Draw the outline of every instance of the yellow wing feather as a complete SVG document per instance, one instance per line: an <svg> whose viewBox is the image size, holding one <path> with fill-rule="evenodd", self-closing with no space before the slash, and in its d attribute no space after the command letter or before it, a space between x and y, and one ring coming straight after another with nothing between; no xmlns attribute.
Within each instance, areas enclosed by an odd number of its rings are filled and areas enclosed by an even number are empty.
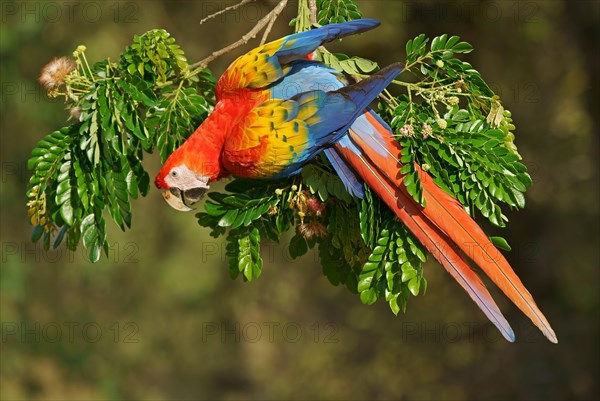
<svg viewBox="0 0 600 401"><path fill-rule="evenodd" d="M271 177L297 160L298 156L302 154L310 145L309 127L306 122L299 118L297 101L275 99L266 102L255 108L247 115L244 121L240 126L240 131L236 139L226 144L225 151L226 160L240 176L245 176L255 178Z"/></svg>
<svg viewBox="0 0 600 401"><path fill-rule="evenodd" d="M281 38L254 49L247 53L237 58L230 66L219 81L217 93L221 95L232 90L244 88L262 88L276 81L285 75L289 71L290 67L286 65L281 66L278 61L272 59L273 55L282 48L285 38Z"/></svg>

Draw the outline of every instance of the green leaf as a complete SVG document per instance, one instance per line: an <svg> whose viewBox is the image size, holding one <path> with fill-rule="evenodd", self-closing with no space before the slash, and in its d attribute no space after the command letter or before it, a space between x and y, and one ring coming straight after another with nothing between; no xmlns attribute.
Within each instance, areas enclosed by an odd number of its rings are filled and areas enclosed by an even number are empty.
<svg viewBox="0 0 600 401"><path fill-rule="evenodd" d="M295 259L307 253L308 251L308 244L306 239L301 235L297 233L291 238L289 246L289 253L292 259Z"/></svg>
<svg viewBox="0 0 600 401"><path fill-rule="evenodd" d="M237 240L238 249L237 258L238 270L242 273L245 280L250 281L259 277L262 271L263 261L260 255L260 235L257 229L255 228L249 232L240 236Z"/></svg>
<svg viewBox="0 0 600 401"><path fill-rule="evenodd" d="M220 205L216 203L210 201L206 201L204 204L204 208L207 213L211 216L221 216L226 213L227 210Z"/></svg>
<svg viewBox="0 0 600 401"><path fill-rule="evenodd" d="M515 189L512 189L511 194L519 208L524 208L525 206L525 198L522 192L519 191Z"/></svg>
<svg viewBox="0 0 600 401"><path fill-rule="evenodd" d="M413 295L413 296L417 296L419 294L420 286L420 280L416 277L414 277L408 281L408 288Z"/></svg>
<svg viewBox="0 0 600 401"><path fill-rule="evenodd" d="M80 230L82 235L82 240L85 247L89 247L96 241L98 237L98 233L96 229L95 216L94 214L90 214L83 219L80 226Z"/></svg>
<svg viewBox="0 0 600 401"><path fill-rule="evenodd" d="M467 42L460 42L453 46L452 49L455 53L462 53L464 54L469 53L474 50L473 49L472 45L471 45Z"/></svg>
<svg viewBox="0 0 600 401"><path fill-rule="evenodd" d="M219 226L224 227L231 226L235 220L238 214L238 210L236 209L229 209L225 214L219 221L218 224Z"/></svg>
<svg viewBox="0 0 600 401"><path fill-rule="evenodd" d="M356 64L356 65L361 72L365 73L369 73L374 71L378 68L378 64L375 62L371 60L359 57L354 57L351 59L353 59Z"/></svg>
<svg viewBox="0 0 600 401"><path fill-rule="evenodd" d="M60 213L63 220L68 226L72 226L74 222L74 215L72 199L72 193L76 187L76 184L71 182L71 161L67 160L61 165L57 179L56 196L56 203L60 208Z"/></svg>
<svg viewBox="0 0 600 401"><path fill-rule="evenodd" d="M489 238L494 245L499 248L507 251L511 251L512 249L508 243L503 237L497 236L490 236Z"/></svg>
<svg viewBox="0 0 600 401"><path fill-rule="evenodd" d="M388 303L390 307L390 308L394 314L394 315L398 315L398 314L401 309L401 307L398 302L399 294L394 294L388 299Z"/></svg>
<svg viewBox="0 0 600 401"><path fill-rule="evenodd" d="M417 273L417 271L407 262L402 265L402 270L401 281L403 282L407 282L416 277Z"/></svg>
<svg viewBox="0 0 600 401"><path fill-rule="evenodd" d="M367 305L371 305L377 301L377 296L376 291L372 288L370 288L360 292L360 298L363 303Z"/></svg>
<svg viewBox="0 0 600 401"><path fill-rule="evenodd" d="M58 233L55 238L53 245L53 249L57 249L60 245L61 244L66 233L68 228L67 226L63 226Z"/></svg>
<svg viewBox="0 0 600 401"><path fill-rule="evenodd" d="M31 237L31 241L35 243L36 242L38 242L44 232L44 227L40 225L35 225L32 231Z"/></svg>

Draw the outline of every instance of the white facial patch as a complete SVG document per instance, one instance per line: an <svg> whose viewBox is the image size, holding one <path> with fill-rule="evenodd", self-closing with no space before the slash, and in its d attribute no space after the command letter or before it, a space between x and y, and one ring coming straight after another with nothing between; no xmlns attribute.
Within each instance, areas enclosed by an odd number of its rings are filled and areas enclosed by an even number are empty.
<svg viewBox="0 0 600 401"><path fill-rule="evenodd" d="M205 176L198 174L183 164L173 168L165 178L165 182L172 188L178 188L183 191L195 188L209 188L208 181L209 183L209 178Z"/></svg>

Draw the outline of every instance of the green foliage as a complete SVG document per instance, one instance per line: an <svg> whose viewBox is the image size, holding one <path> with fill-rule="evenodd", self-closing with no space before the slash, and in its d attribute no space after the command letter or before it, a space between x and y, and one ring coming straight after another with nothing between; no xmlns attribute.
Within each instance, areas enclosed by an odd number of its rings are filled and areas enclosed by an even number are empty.
<svg viewBox="0 0 600 401"><path fill-rule="evenodd" d="M244 281L250 281L260 275L262 260L259 253L258 238L267 238L278 243L290 228L295 227L296 233L289 241L289 254L293 259L302 256L316 245L324 274L333 285L344 285L351 291L359 294L363 303L370 304L379 299L385 299L394 313L405 309L409 294L417 295L427 286L423 273L423 264L426 260L425 251L419 243L369 189L365 188L367 196L364 200L353 198L346 192L341 181L323 158L318 158L315 162L305 167L300 176L274 182L262 182L238 179L234 180L226 186L227 193L210 193L203 212L197 214L199 225L213 229L211 235L215 237L226 235L226 253L229 259L230 275L234 278L242 272Z"/></svg>
<svg viewBox="0 0 600 401"><path fill-rule="evenodd" d="M355 0L316 0L317 11L315 25L323 25L348 21L362 18L362 15ZM313 24L310 20L310 10L308 0L298 0L298 15L290 21L289 25L294 27L295 32L302 32L310 29Z"/></svg>
<svg viewBox="0 0 600 401"><path fill-rule="evenodd" d="M230 273L233 279L243 272L244 281L250 281L260 275L263 263L260 253L260 238L266 238L278 242L283 234L299 221L303 221L308 213L308 191L300 189L290 180L269 183L244 180L234 180L226 187L227 193L209 193L209 197L204 206L205 211L197 214L199 225L213 229L211 235L216 238L227 233L227 255L229 259ZM308 249L308 242L302 237L297 235L291 240L290 253L292 257L302 256Z"/></svg>
<svg viewBox="0 0 600 401"><path fill-rule="evenodd" d="M263 264L263 261L260 255L260 234L257 228L249 229L232 229L227 237L228 242L226 250L226 254L229 262L230 276L234 279L242 272L245 281L250 281L260 276Z"/></svg>
<svg viewBox="0 0 600 401"><path fill-rule="evenodd" d="M354 0L317 0L317 6L318 10L317 18L317 22L322 25L333 23L338 23L362 18L362 15L358 8L358 6Z"/></svg>
<svg viewBox="0 0 600 401"><path fill-rule="evenodd" d="M333 171L328 168L320 166L316 164L311 164L303 168L301 172L304 184L307 185L311 193L318 195L319 199L324 202L328 199L330 195L347 203L352 201L352 197L347 192L342 182ZM326 159L322 158L324 164Z"/></svg>
<svg viewBox="0 0 600 401"><path fill-rule="evenodd" d="M183 52L165 30L155 30L134 38L134 43L121 55L119 64L104 60L90 67L85 56L83 45L74 52L75 62L63 81L51 83L50 96L64 95L73 121L71 125L44 138L32 152L28 167L33 170L28 197L29 214L34 225L33 241L43 238L44 246L48 249L52 235L58 232L52 245L57 248L65 237L70 249L75 249L80 239L88 250L90 260L97 261L103 249L107 255L109 250L103 211L107 210L115 223L123 230L130 227L132 222L131 199L148 194L150 183L149 177L142 164L143 154L157 148L164 160L197 126L209 112L214 82L208 71L189 72Z"/></svg>
<svg viewBox="0 0 600 401"><path fill-rule="evenodd" d="M338 72L353 75L357 75L363 73L371 73L378 69L377 63L368 59L356 56L350 57L344 54L323 52L320 58L326 64L338 71Z"/></svg>
<svg viewBox="0 0 600 401"><path fill-rule="evenodd" d="M402 173L406 174L405 184L410 194L423 205L422 190L416 166L428 171L438 185L458 199L473 216L476 209L493 224L503 228L508 218L502 213L501 204L522 209L525 205L524 193L532 182L513 142L514 138L511 114L502 105L478 72L468 63L453 58L454 54L472 52L472 47L455 36L449 38L445 35L434 38L428 48L429 39L420 35L407 43L407 64L405 74L411 73L417 76L418 84L404 84L408 94L400 96L392 102L381 105L381 110L391 121L391 125L402 146Z"/></svg>
<svg viewBox="0 0 600 401"><path fill-rule="evenodd" d="M167 83L167 79L178 76L185 76L187 73L187 60L184 55L183 51L175 42L168 32L162 29L156 29L141 36L135 35L133 40L133 44L128 47L126 52L121 57L119 68L127 72L133 77L137 76L140 80L145 80L146 74L150 74L150 81L156 82L163 85Z"/></svg>
<svg viewBox="0 0 600 401"><path fill-rule="evenodd" d="M297 16L290 21L289 26L294 27L294 32L301 32L305 31L310 30L312 26L309 7L308 0L298 0L298 12Z"/></svg>
<svg viewBox="0 0 600 401"><path fill-rule="evenodd" d="M132 225L131 200L149 193L149 177L141 163L144 153L158 150L163 161L189 136L213 108L215 82L209 70L190 70L183 52L165 30L154 30L135 38L116 64L106 60L89 67L82 47L75 52L76 66L59 85L48 86L51 96L64 95L74 123L45 137L33 151L28 165L34 171L28 195L34 242L42 239L46 249L59 246L64 239L71 250L82 240L93 262L109 251L104 210L123 231ZM262 274L261 238L276 242L289 237L288 251L294 259L317 247L324 274L333 285L344 285L367 305L384 298L395 315L406 307L410 295L417 296L427 288L422 265L426 262L426 250L368 187L363 200L351 197L323 154L304 167L300 175L281 180L264 182L233 179L222 193L210 193L202 211L196 214L200 226L211 228L212 237L225 236L230 275L250 282ZM446 34L430 39L421 34L406 44L406 68L393 83L405 91L396 98L386 92L379 108L402 147L401 160L404 185L415 200L425 206L419 170L427 171L441 188L458 199L473 216L478 212L496 226L505 227L507 220L501 206L520 208L525 206L524 193L532 181L515 147L512 118L477 70L455 56L472 52L472 45ZM321 51L319 58L338 71L360 78L379 68L372 60ZM361 17L353 0L317 0L319 24L339 22ZM308 0L299 0L299 16L293 21L297 31L311 29ZM498 248L511 249L502 237L490 238Z"/></svg>
<svg viewBox="0 0 600 401"><path fill-rule="evenodd" d="M405 310L409 294L418 295L421 289L426 289L426 281L423 275L423 264L426 260L426 251L422 246L388 209L382 206L380 201L374 197L370 190L366 189L366 195L362 202L359 216L360 222L361 236L364 242L372 250L366 263L362 266L359 277L358 288L362 302L370 304L381 298L385 299L394 313L398 313L400 309Z"/></svg>

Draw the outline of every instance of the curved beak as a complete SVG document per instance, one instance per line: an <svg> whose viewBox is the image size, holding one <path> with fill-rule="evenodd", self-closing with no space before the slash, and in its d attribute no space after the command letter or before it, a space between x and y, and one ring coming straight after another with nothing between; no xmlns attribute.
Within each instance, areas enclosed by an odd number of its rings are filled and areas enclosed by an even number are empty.
<svg viewBox="0 0 600 401"><path fill-rule="evenodd" d="M187 205L192 205L199 201L204 196L208 189L208 187L200 187L196 188L193 188L182 192L179 188L162 189L162 193L163 197L168 204L173 208L179 211L189 211L194 210Z"/></svg>
<svg viewBox="0 0 600 401"><path fill-rule="evenodd" d="M192 209L186 205L183 201L183 195L181 191L177 188L172 188L168 189L161 189L163 197L168 204L173 208L180 211L191 211Z"/></svg>

